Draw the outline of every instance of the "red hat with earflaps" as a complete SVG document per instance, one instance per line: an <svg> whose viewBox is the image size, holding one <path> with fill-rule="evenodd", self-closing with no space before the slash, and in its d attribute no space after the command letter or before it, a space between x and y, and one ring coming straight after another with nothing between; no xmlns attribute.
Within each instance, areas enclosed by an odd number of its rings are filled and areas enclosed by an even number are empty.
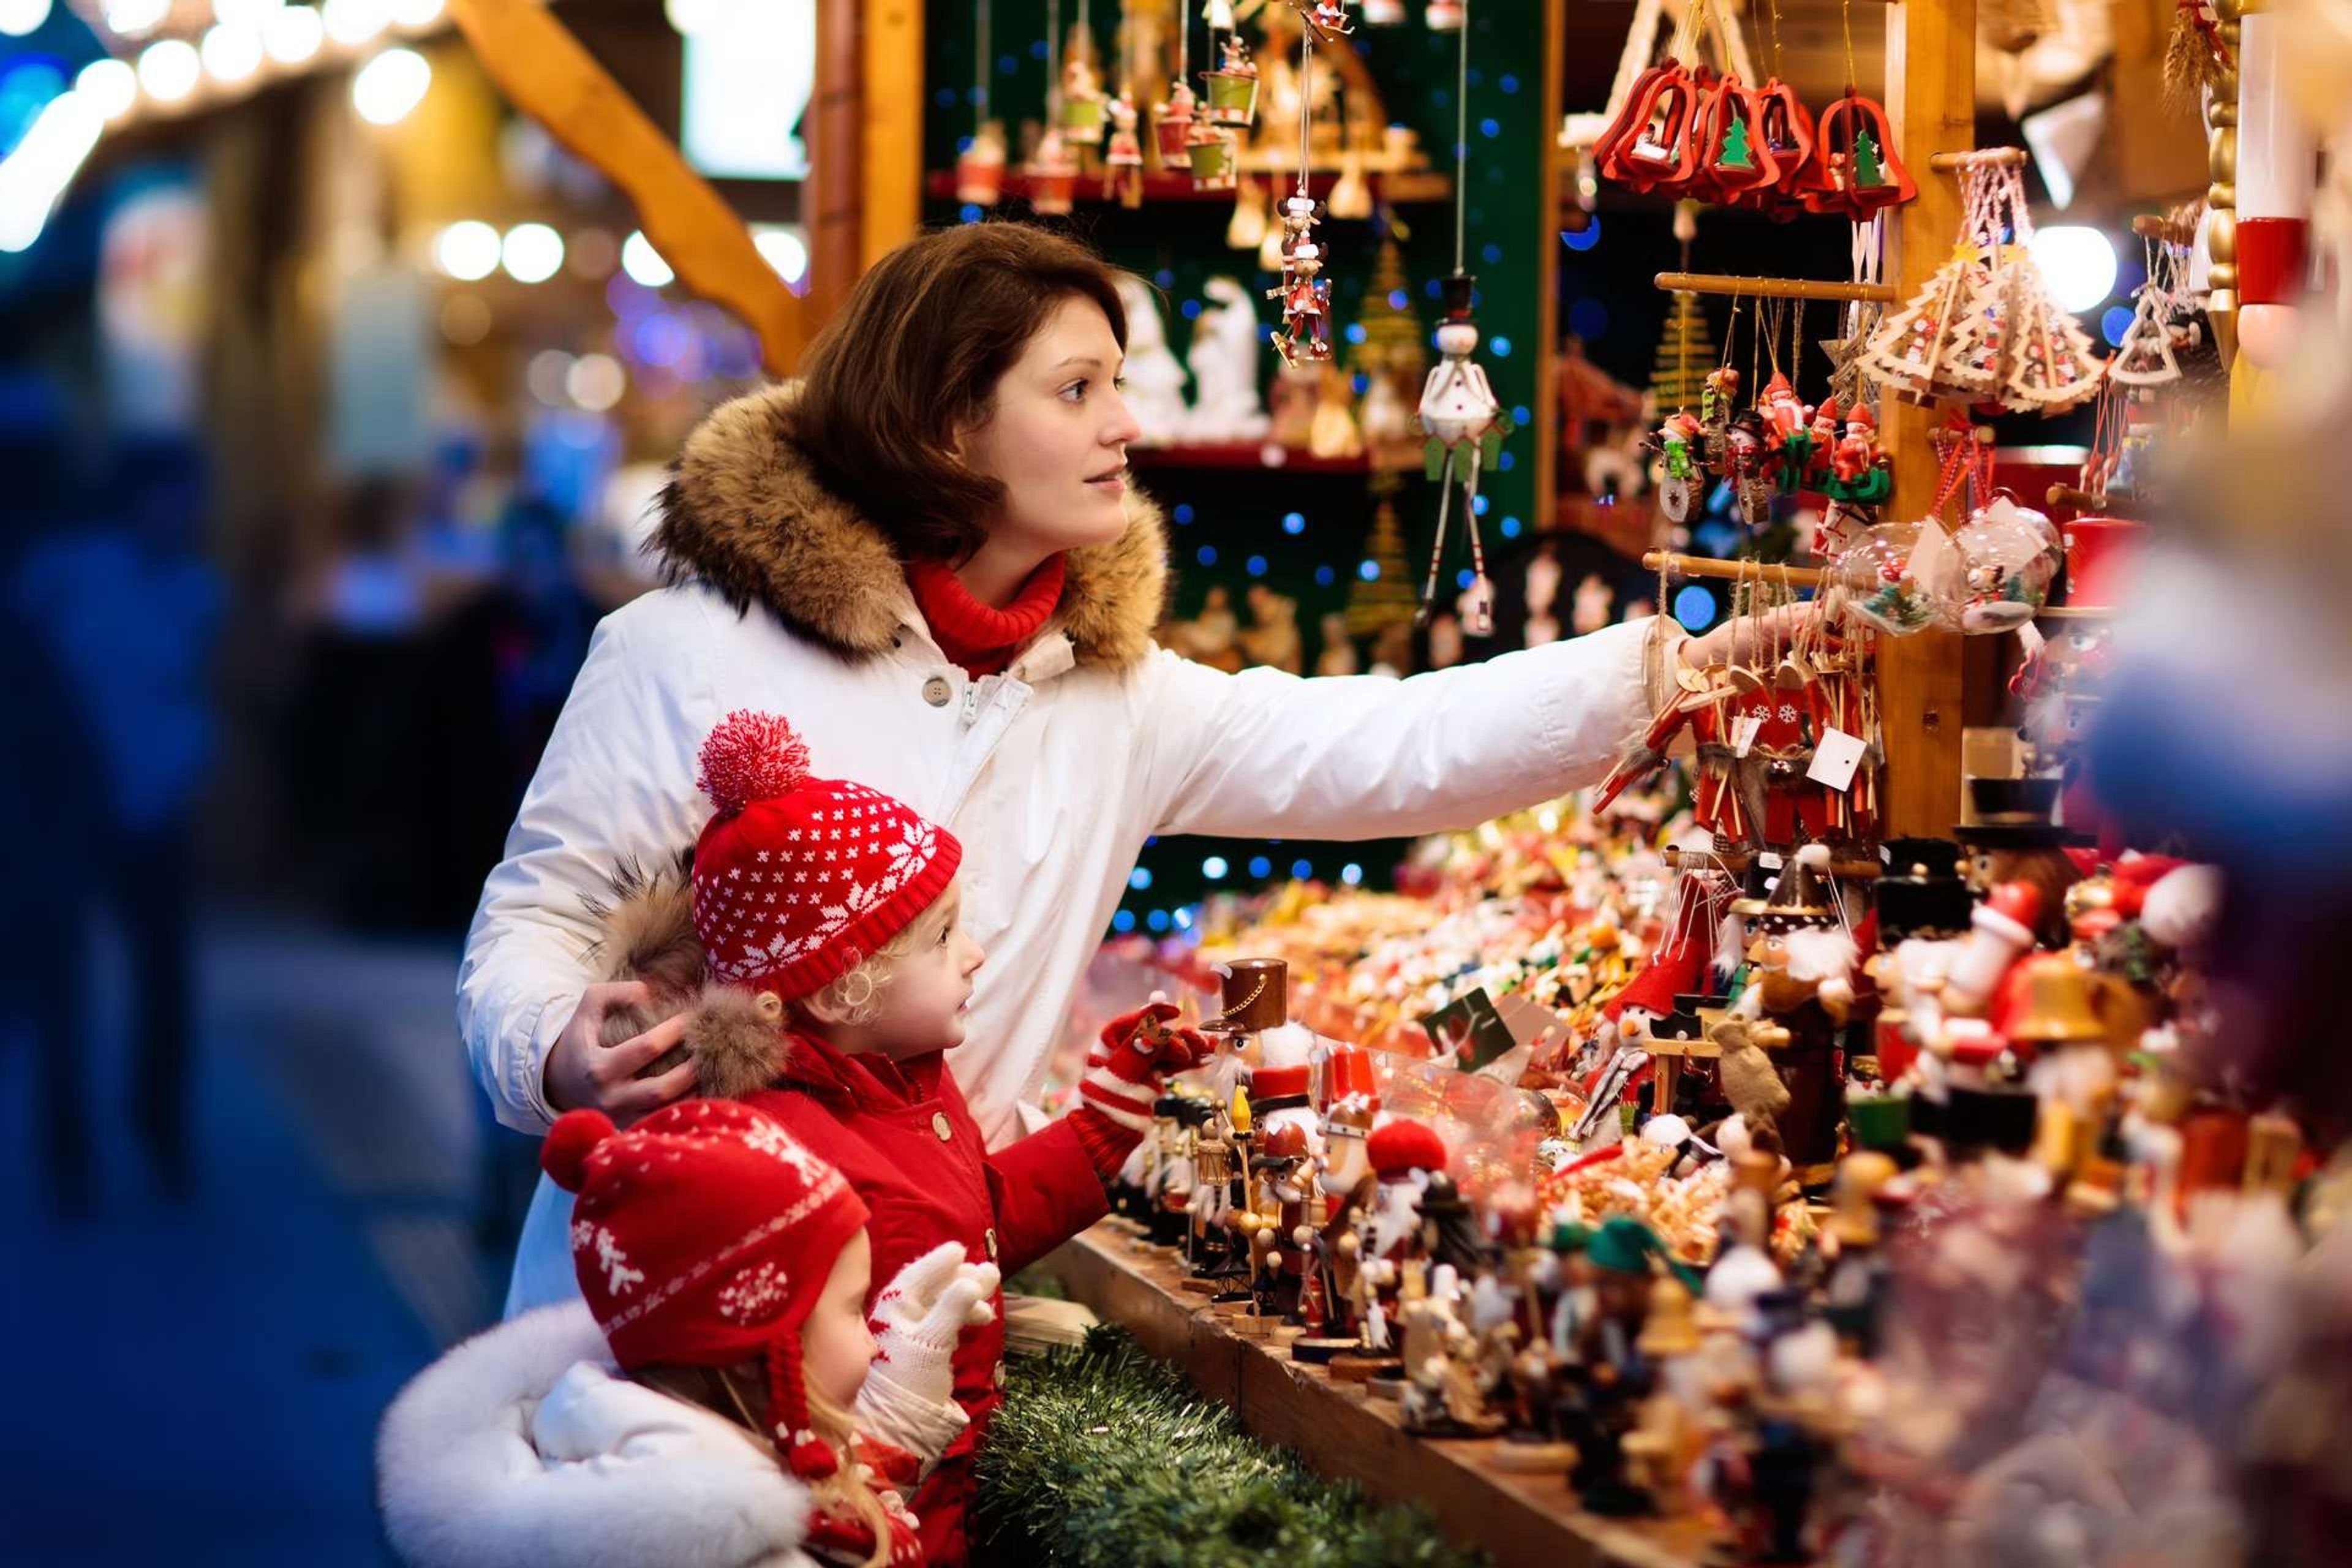
<svg viewBox="0 0 2352 1568"><path fill-rule="evenodd" d="M738 1101L697 1099L662 1108L622 1132L598 1110L573 1110L558 1119L542 1146L540 1162L558 1184L577 1194L569 1236L580 1288L623 1370L654 1364L723 1366L758 1358L765 1365L773 1440L793 1472L811 1481L835 1473L842 1459L812 1428L802 1373L801 1331L844 1247L866 1225L868 1210L837 1169L803 1146L775 1119Z"/></svg>

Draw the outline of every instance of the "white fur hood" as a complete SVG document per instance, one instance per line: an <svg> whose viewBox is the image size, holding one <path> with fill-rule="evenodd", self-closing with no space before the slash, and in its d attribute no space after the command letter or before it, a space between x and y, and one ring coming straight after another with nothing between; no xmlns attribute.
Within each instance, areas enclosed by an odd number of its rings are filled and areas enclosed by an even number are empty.
<svg viewBox="0 0 2352 1568"><path fill-rule="evenodd" d="M811 1561L799 1551L811 1503L805 1489L745 1433L723 1419L616 1376L586 1307L573 1304L527 1314L461 1344L415 1378L388 1409L378 1439L378 1487L387 1535L398 1556L412 1568L800 1568Z"/></svg>

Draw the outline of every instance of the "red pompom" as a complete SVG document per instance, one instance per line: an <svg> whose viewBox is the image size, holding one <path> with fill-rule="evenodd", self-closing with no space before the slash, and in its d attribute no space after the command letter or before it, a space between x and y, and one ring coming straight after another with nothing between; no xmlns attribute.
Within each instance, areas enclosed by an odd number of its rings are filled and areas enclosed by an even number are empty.
<svg viewBox="0 0 2352 1568"><path fill-rule="evenodd" d="M806 745L782 716L739 709L716 726L700 748L698 787L709 796L722 816L734 816L753 801L775 798L795 791L810 775L810 755Z"/></svg>
<svg viewBox="0 0 2352 1568"><path fill-rule="evenodd" d="M543 1142L540 1156L542 1170L562 1189L577 1194L585 1180L585 1159L603 1141L615 1132L614 1123L603 1112L592 1109L568 1111L556 1121Z"/></svg>
<svg viewBox="0 0 2352 1568"><path fill-rule="evenodd" d="M797 1435L789 1450L788 1460L790 1468L802 1479L813 1481L822 1479L834 1474L839 1469L839 1460L834 1449L812 1432L804 1431Z"/></svg>
<svg viewBox="0 0 2352 1568"><path fill-rule="evenodd" d="M1444 1142L1435 1131L1423 1123L1401 1117L1378 1127L1367 1139L1366 1154L1376 1174L1387 1179L1412 1170L1444 1172L1448 1162Z"/></svg>

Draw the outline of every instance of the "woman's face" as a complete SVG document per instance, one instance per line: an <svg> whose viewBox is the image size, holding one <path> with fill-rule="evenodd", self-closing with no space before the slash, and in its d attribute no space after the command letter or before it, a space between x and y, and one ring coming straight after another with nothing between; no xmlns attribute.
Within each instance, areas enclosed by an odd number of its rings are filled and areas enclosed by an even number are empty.
<svg viewBox="0 0 2352 1568"><path fill-rule="evenodd" d="M1105 314L1092 300L1072 297L1057 306L998 384L986 422L964 434L959 447L967 466L1003 485L1003 510L990 525L992 544L1028 546L1038 555L1114 541L1125 531L1125 447L1140 433L1120 393L1123 356Z"/></svg>
<svg viewBox="0 0 2352 1568"><path fill-rule="evenodd" d="M843 1412L852 1408L877 1348L867 1323L866 1303L871 1271L871 1248L866 1232L861 1228L839 1252L817 1303L802 1326L803 1374L806 1386Z"/></svg>

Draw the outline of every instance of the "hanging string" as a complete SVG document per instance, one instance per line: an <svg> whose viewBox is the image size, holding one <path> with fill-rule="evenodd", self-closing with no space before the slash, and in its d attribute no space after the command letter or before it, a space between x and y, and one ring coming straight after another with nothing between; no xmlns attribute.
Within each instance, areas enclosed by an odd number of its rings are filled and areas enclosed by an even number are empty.
<svg viewBox="0 0 2352 1568"><path fill-rule="evenodd" d="M975 133L985 125L988 116L989 93L988 85L989 65L992 48L991 0L978 0L975 17L973 97Z"/></svg>
<svg viewBox="0 0 2352 1568"><path fill-rule="evenodd" d="M1802 365L1804 339L1803 323L1805 300L1801 298L1793 301L1790 338L1791 355L1789 366L1789 374L1792 383L1801 385L1803 380Z"/></svg>
<svg viewBox="0 0 2352 1568"><path fill-rule="evenodd" d="M1299 105L1299 153L1296 193L1302 197L1308 194L1308 168L1312 104L1312 51L1315 34L1313 26L1301 23L1301 62L1298 85ZM1459 263L1457 246L1457 271Z"/></svg>
<svg viewBox="0 0 2352 1568"><path fill-rule="evenodd" d="M1049 127L1058 127L1061 121L1061 85L1060 55L1061 47L1060 0L1047 0L1047 120Z"/></svg>
<svg viewBox="0 0 2352 1568"><path fill-rule="evenodd" d="M1454 274L1463 274L1465 250L1467 141L1467 49L1471 26L1469 4L1465 0L1457 51L1456 119L1454 212Z"/></svg>
<svg viewBox="0 0 2352 1568"><path fill-rule="evenodd" d="M1175 12L1178 48L1178 65L1175 80L1189 84L1189 61L1190 12L1189 0L1179 0Z"/></svg>
<svg viewBox="0 0 2352 1568"><path fill-rule="evenodd" d="M1773 0L1765 0L1765 11L1767 25L1768 47L1772 78L1778 79L1780 69L1780 53L1778 37L1777 16L1777 6Z"/></svg>
<svg viewBox="0 0 2352 1568"><path fill-rule="evenodd" d="M1854 92L1858 78L1854 59L1851 26L1852 0L1841 0L1841 23L1843 37L1846 89L1848 94Z"/></svg>

